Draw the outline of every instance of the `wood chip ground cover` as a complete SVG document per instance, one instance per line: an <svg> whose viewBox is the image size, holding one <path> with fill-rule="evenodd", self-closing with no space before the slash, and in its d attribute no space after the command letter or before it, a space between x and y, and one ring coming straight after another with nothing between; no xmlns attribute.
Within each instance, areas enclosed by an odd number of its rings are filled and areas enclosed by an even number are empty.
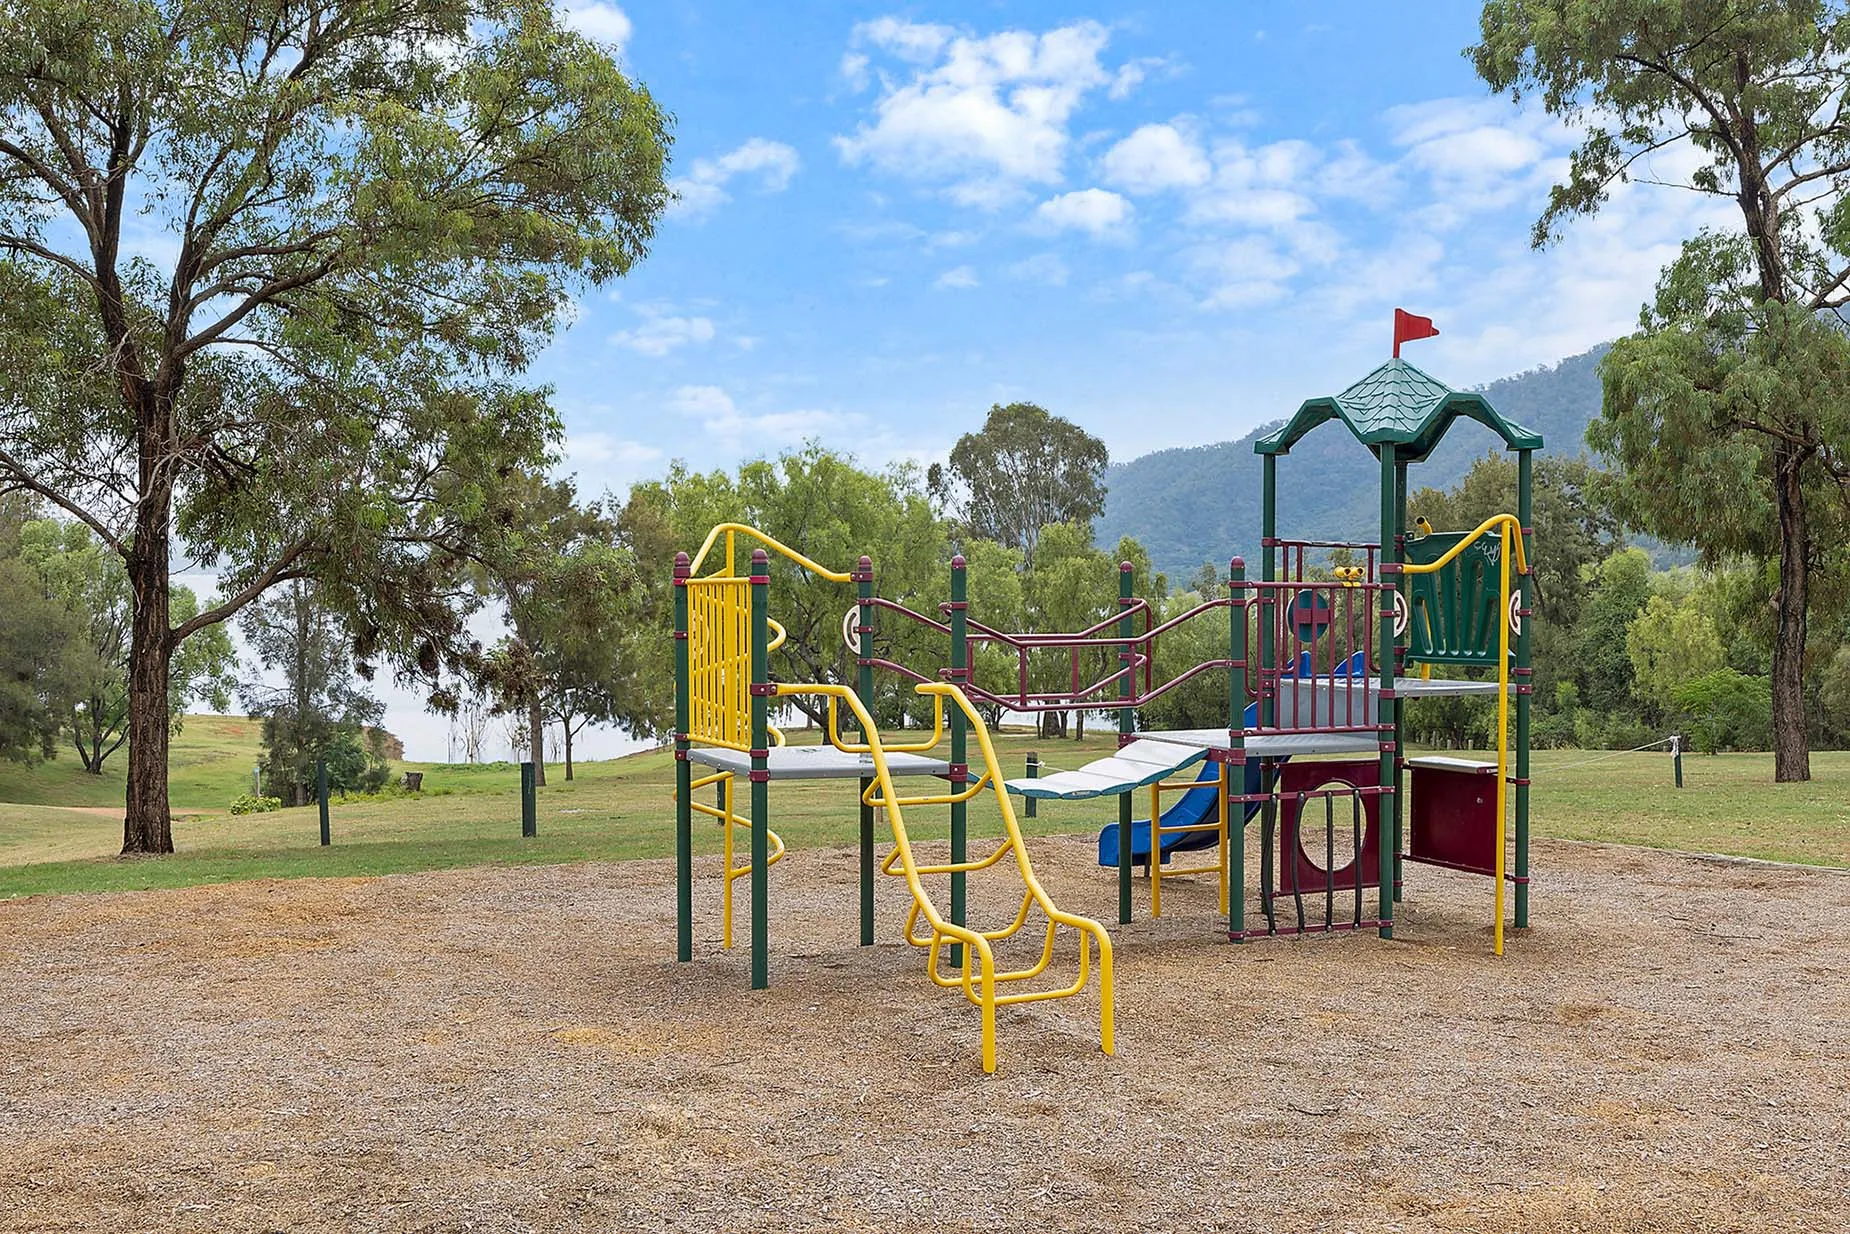
<svg viewBox="0 0 1850 1234"><path fill-rule="evenodd" d="M795 852L772 872L772 989L749 991L746 948L718 949L718 879L701 870L696 962L672 963L672 867L662 862L461 870L368 879L244 883L167 892L26 899L0 904L0 1230L890 1230L1758 1231L1850 1229L1849 874L1727 863L1628 848L1539 844L1535 927L1489 957L1486 883L1415 869L1397 938L1218 943L1209 879L1167 883L1163 916L1116 928L1119 1056L1097 1053L1096 995L1004 1011L997 1076L979 1072L975 1010L926 981L920 955L900 941L903 887L881 880L878 946L857 948L856 861L848 849ZM1115 887L1081 838L1034 840L1036 867L1063 908L1115 918ZM1006 917L1014 901L999 878L972 886L977 911Z"/></svg>

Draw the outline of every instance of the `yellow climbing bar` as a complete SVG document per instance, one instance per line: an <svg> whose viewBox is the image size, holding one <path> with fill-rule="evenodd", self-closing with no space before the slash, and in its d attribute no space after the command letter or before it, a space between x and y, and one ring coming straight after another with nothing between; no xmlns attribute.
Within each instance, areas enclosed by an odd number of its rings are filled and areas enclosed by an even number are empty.
<svg viewBox="0 0 1850 1234"><path fill-rule="evenodd" d="M753 865L734 866L735 845L734 828L744 828L749 832L751 821L749 817L739 815L735 809L735 773L728 771L721 771L692 781L689 787L690 793L717 784L722 786L723 800L721 805L713 806L697 801L689 801L690 809L695 813L714 818L723 826L724 851L723 855L724 877L722 887L722 947L730 949L733 943L734 895L733 884L740 878L750 875L753 871ZM773 866L786 854L786 845L776 831L767 829L767 838L770 848L765 867ZM777 745L783 745L780 735Z"/></svg>
<svg viewBox="0 0 1850 1234"><path fill-rule="evenodd" d="M914 857L904 817L907 800L898 793L887 760L887 752L872 719L852 689L838 685L777 685L777 695L827 697L850 711L867 740L879 797L895 839L895 848L882 869L905 879L914 901L906 925L907 941L928 951L928 975L936 985L959 988L982 1012L982 1066L989 1073L996 1067L996 1010L999 1006L1073 996L1083 991L1090 980L1092 944L1098 946L1101 1050L1114 1053L1111 942L1098 922L1059 910L1036 878L1009 797L1003 788L993 744L982 718L957 685L929 683L916 686L918 693L959 707L969 721L988 770L979 780L993 791L1004 825L1005 839L989 857L976 861L922 867ZM991 868L1012 855L1024 887L1021 905L1010 922L996 930L982 931L945 920L923 885L923 876ZM1064 925L1080 935L1077 976L1071 985L1004 995L997 986L1038 977L1052 962L1057 931ZM998 969L992 944L1022 931L1036 906L1047 919L1047 929L1038 963L1016 970ZM946 944L962 946L961 970L950 977L941 972L940 957ZM929 933L917 929L922 917Z"/></svg>

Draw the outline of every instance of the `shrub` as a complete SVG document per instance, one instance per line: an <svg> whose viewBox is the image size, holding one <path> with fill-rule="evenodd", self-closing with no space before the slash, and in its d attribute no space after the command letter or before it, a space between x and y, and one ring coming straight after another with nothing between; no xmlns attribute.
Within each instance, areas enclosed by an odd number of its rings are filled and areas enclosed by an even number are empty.
<svg viewBox="0 0 1850 1234"><path fill-rule="evenodd" d="M245 794L232 799L229 812L233 815L240 815L269 812L281 809L282 805L281 799L276 797Z"/></svg>
<svg viewBox="0 0 1850 1234"><path fill-rule="evenodd" d="M1677 707L1688 719L1692 745L1701 753L1715 753L1724 750L1766 750L1771 744L1771 698L1769 679L1747 675L1726 667L1679 686L1673 695Z"/></svg>

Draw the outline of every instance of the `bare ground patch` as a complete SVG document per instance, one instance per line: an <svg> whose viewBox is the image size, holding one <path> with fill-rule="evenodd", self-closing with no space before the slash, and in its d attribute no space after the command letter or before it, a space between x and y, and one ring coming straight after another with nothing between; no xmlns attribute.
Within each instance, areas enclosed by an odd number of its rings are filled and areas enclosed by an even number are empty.
<svg viewBox="0 0 1850 1234"><path fill-rule="evenodd" d="M796 851L773 871L773 988L750 992L745 949L719 951L716 880L703 868L696 962L673 964L671 866L660 862L437 872L368 880L306 880L0 903L0 1230L483 1230L638 1229L1705 1231L1850 1228L1850 947L1843 928L1850 878L1834 872L1726 865L1635 849L1538 845L1535 930L1513 936L1503 961L1489 956L1485 883L1416 868L1396 942L1359 937L1233 946L1217 941L1209 880L1166 884L1165 917L1118 930L1119 1057L1098 1054L1094 996L1004 1012L998 1075L979 1072L975 1011L925 980L919 955L899 941L903 887L881 879L880 946L857 948L856 867L850 851ZM1079 838L1033 841L1039 871L1062 906L1111 919L1116 887ZM977 884L972 900L989 913L1013 909L994 884Z"/></svg>

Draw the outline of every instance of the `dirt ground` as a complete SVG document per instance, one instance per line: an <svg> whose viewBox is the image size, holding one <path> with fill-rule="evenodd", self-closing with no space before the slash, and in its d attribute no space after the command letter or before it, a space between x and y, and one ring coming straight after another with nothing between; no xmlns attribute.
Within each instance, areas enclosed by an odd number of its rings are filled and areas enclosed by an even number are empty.
<svg viewBox="0 0 1850 1234"><path fill-rule="evenodd" d="M925 980L920 955L899 941L903 887L881 880L880 946L856 948L856 871L850 851L797 851L773 871L772 989L749 991L746 950L720 952L713 861L703 862L696 962L672 963L672 872L666 863L467 870L363 880L310 880L0 903L0 1230L302 1230L499 1231L677 1229L1616 1231L1850 1230L1850 876L1594 846L1547 844L1537 849L1536 927L1490 957L1486 883L1419 867L1393 943L1370 935L1232 946L1216 940L1210 880L1165 885L1165 917L1117 930L1119 1056L1097 1052L1096 995L1004 1011L996 1076L980 1073L975 1009ZM1082 839L1035 841L1037 867L1062 907L1113 918L1116 890ZM972 901L998 909L997 882L984 882Z"/></svg>

